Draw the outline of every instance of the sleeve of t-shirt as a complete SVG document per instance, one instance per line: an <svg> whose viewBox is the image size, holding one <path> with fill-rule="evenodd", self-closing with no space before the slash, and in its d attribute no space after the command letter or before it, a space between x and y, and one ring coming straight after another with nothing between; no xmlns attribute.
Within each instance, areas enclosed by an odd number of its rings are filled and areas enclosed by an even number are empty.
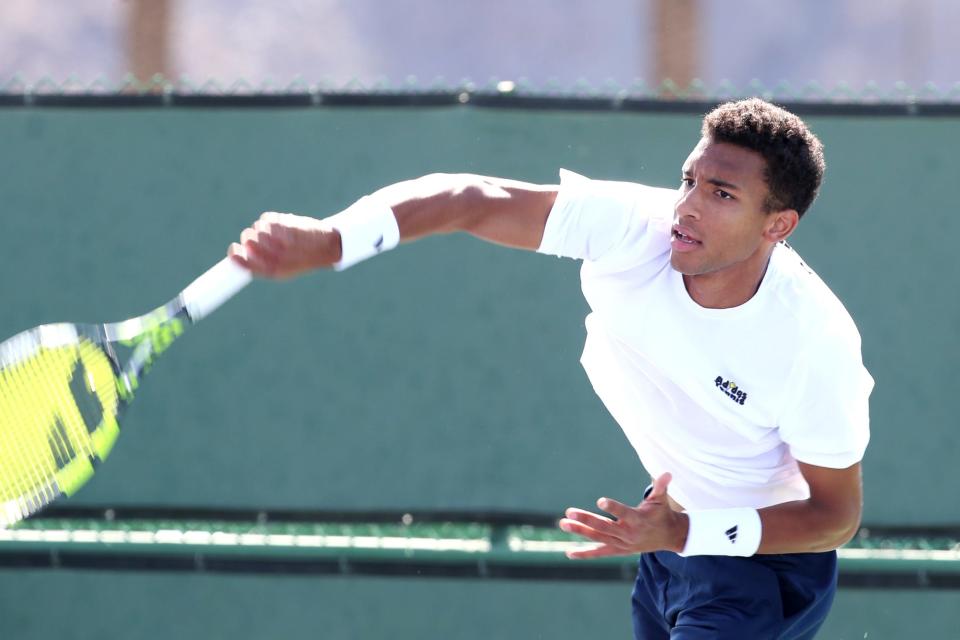
<svg viewBox="0 0 960 640"><path fill-rule="evenodd" d="M554 205L547 219L544 234L537 252L594 262L615 263L627 258L635 264L662 252L669 241L669 228L676 191L627 182L592 180L566 170L560 170L561 185Z"/></svg>
<svg viewBox="0 0 960 640"><path fill-rule="evenodd" d="M803 350L797 376L792 376L790 394L792 399L780 421L781 438L789 447L795 460L813 465L838 469L848 467L862 460L869 440L869 396L874 385L873 379L862 362L859 336L851 320L848 327L834 328L819 335L810 347Z"/></svg>

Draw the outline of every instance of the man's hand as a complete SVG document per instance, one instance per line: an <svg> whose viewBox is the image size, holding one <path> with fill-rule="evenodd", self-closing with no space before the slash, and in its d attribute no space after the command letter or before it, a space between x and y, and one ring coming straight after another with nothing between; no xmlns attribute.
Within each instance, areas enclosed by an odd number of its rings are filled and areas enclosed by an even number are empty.
<svg viewBox="0 0 960 640"><path fill-rule="evenodd" d="M564 531L580 535L600 544L588 549L567 552L567 558L579 559L632 554L661 550L681 551L686 543L688 520L687 515L671 510L667 496L667 488L671 478L670 473L665 473L654 481L653 489L647 498L637 507L631 507L608 498L600 498L597 502L598 507L616 518L611 518L575 508L566 509L565 518L560 520L559 527Z"/></svg>
<svg viewBox="0 0 960 640"><path fill-rule="evenodd" d="M265 212L253 225L242 232L240 242L231 244L227 252L236 262L258 276L273 278L288 278L313 269L332 266L341 259L340 233L315 218L283 213Z"/></svg>

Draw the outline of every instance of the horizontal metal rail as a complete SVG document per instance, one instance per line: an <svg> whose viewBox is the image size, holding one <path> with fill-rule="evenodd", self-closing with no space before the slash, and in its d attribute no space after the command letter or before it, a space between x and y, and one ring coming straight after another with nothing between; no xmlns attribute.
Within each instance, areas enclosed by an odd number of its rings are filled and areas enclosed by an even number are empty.
<svg viewBox="0 0 960 640"><path fill-rule="evenodd" d="M305 518L278 519L278 513L244 520L237 517L214 519L117 518L111 511L106 518L43 517L29 520L9 529L0 530L0 568L65 568L95 570L140 570L246 572L294 574L392 575L533 579L631 580L635 572L635 558L608 558L585 561L570 561L563 553L584 543L546 523L513 523L501 516L478 521L448 520L394 513L377 521L348 521L342 513L332 521L311 521ZM864 528L853 541L838 551L842 586L878 588L960 588L960 532L948 529L884 530Z"/></svg>
<svg viewBox="0 0 960 640"><path fill-rule="evenodd" d="M0 108L228 108L356 108L373 107L464 108L469 107L518 110L694 114L701 115L719 103L739 96L713 97L700 95L664 98L630 94L544 94L462 88L431 91L349 91L301 90L284 93L204 93L170 91L140 93L0 92ZM780 105L802 116L911 117L960 117L960 100L951 95L918 100L914 98L882 100L843 100L770 96Z"/></svg>

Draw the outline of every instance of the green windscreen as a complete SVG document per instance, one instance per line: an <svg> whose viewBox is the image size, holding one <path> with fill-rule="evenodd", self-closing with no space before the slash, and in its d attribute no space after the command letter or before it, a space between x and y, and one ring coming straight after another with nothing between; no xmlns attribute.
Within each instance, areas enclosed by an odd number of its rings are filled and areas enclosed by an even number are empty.
<svg viewBox="0 0 960 640"><path fill-rule="evenodd" d="M595 397L579 365L585 311L575 263L447 236L406 245L340 274L316 274L286 283L256 283L171 347L138 392L116 452L70 505L164 505L293 508L489 508L558 513L566 506L590 506L600 494L635 502L648 481L624 437ZM697 115L489 110L465 108L135 109L60 109L0 110L5 230L0 245L7 264L19 267L6 273L0 336L47 321L116 321L155 307L218 259L243 228L267 209L326 216L384 184L436 171L487 173L538 182L556 182L559 166L593 177L676 185L680 166L699 136ZM943 200L944 186L955 182L953 150L960 142L956 118L809 117L826 148L828 168L822 195L803 221L791 242L842 299L861 329L865 362L878 383L872 397L872 438L865 463L865 522L892 524L943 524L953 521L954 460L960 452L954 372L960 327L960 299L944 284L956 270L950 238L958 236L960 220ZM918 493L905 478L921 478L925 489Z"/></svg>

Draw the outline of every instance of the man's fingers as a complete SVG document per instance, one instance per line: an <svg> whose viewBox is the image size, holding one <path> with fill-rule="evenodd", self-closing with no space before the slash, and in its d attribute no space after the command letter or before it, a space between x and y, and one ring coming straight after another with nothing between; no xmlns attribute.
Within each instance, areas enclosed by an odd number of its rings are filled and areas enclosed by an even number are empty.
<svg viewBox="0 0 960 640"><path fill-rule="evenodd" d="M277 254L268 247L255 239L241 242L246 253L249 261L266 265L272 265L276 262Z"/></svg>
<svg viewBox="0 0 960 640"><path fill-rule="evenodd" d="M584 559L622 555L629 555L633 553L632 551L615 545L603 544L590 547L585 547L566 551L566 557L570 559Z"/></svg>
<svg viewBox="0 0 960 640"><path fill-rule="evenodd" d="M234 262L249 271L251 268L247 260L246 253L242 246L238 243L231 243L228 248L227 255L232 258Z"/></svg>
<svg viewBox="0 0 960 640"><path fill-rule="evenodd" d="M601 528L605 526L612 525L613 521L607 517L577 508L568 508L565 512L566 518L579 521L597 528Z"/></svg>
<svg viewBox="0 0 960 640"><path fill-rule="evenodd" d="M253 232L252 237L261 243L266 244L270 243L270 240L274 237L276 225L270 222L267 222L261 219L254 223L251 228Z"/></svg>
<svg viewBox="0 0 960 640"><path fill-rule="evenodd" d="M258 221L269 222L278 222L282 220L285 216L291 215L278 212L271 211L267 211L262 213Z"/></svg>
<svg viewBox="0 0 960 640"><path fill-rule="evenodd" d="M666 494L671 477L667 472L656 479L652 493L641 505L634 507L606 497L598 499L597 506L611 516L573 508L568 509L559 524L561 530L581 536L602 546L568 553L570 558L583 558L630 554L664 548L664 533L661 529L667 523L665 513L669 513Z"/></svg>
<svg viewBox="0 0 960 640"><path fill-rule="evenodd" d="M653 483L653 489L646 499L648 501L661 501L667 497L667 489L672 477L669 472L665 472L655 479Z"/></svg>
<svg viewBox="0 0 960 640"><path fill-rule="evenodd" d="M610 518L572 507L566 510L564 520L570 520L581 523L595 530L608 535L613 536L617 536L616 525Z"/></svg>
<svg viewBox="0 0 960 640"><path fill-rule="evenodd" d="M603 529L598 529L573 519L564 518L559 521L559 528L566 532L575 534L603 544L619 544L624 542L616 535L614 531L608 528L611 525L607 524Z"/></svg>
<svg viewBox="0 0 960 640"><path fill-rule="evenodd" d="M256 237L257 243L272 253L281 253L286 248L288 238L288 234L277 228L260 230Z"/></svg>
<svg viewBox="0 0 960 640"><path fill-rule="evenodd" d="M601 509L615 516L619 519L626 517L632 511L632 507L609 498L603 497L597 500L597 506Z"/></svg>
<svg viewBox="0 0 960 640"><path fill-rule="evenodd" d="M282 248L278 244L268 233L254 228L247 228L241 234L240 242L247 253L248 261L254 263L261 262L266 265L274 266L282 252Z"/></svg>
<svg viewBox="0 0 960 640"><path fill-rule="evenodd" d="M273 277L276 272L275 256L263 250L264 249L253 241L246 241L234 248L233 244L230 249L233 259L253 273L262 276Z"/></svg>
<svg viewBox="0 0 960 640"><path fill-rule="evenodd" d="M241 243L245 245L256 245L264 253L274 254L283 252L286 238L285 234L280 234L280 229L268 224L258 221L251 227L244 230L241 234Z"/></svg>
<svg viewBox="0 0 960 640"><path fill-rule="evenodd" d="M610 537L605 534L590 526L575 520L567 518L564 518L559 521L558 525L560 529L568 533L573 533L594 540L604 537Z"/></svg>

